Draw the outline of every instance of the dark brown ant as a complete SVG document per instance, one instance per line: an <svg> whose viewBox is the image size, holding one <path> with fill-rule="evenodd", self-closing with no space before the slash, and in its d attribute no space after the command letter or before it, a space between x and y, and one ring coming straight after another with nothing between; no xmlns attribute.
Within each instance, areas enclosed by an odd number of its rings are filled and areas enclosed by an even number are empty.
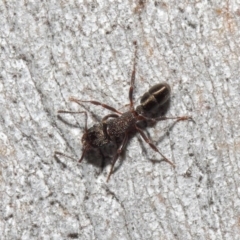
<svg viewBox="0 0 240 240"><path fill-rule="evenodd" d="M175 167L175 165L162 154L138 125L139 122L144 121L148 121L155 122L170 119L174 119L178 121L188 120L192 118L186 116L180 117L167 117L163 116L155 118L149 118L143 115L162 105L170 98L170 86L166 83L162 83L155 85L149 89L149 91L144 94L141 99L141 103L135 110L133 99L133 93L135 80L137 43L134 41L135 49L135 56L129 91L129 100L130 102L129 111L123 113L110 106L97 101L84 101L76 99L72 97L68 100L78 103L80 105L85 102L87 102L95 105L99 105L115 113L111 114L105 116L100 123L94 125L90 128L87 128L87 111L77 112L73 112L60 110L58 113L83 113L86 115L85 122L85 130L82 138L83 148L82 156L78 162L82 161L87 151L92 148L99 148L112 142L116 142L116 139L121 139L121 142L113 158L110 171L107 178L108 182L113 171L114 166L119 156L125 147L129 139L130 133L134 131L139 132L144 141L148 143L151 148L162 156L165 161ZM66 156L66 155L59 152L54 153Z"/></svg>

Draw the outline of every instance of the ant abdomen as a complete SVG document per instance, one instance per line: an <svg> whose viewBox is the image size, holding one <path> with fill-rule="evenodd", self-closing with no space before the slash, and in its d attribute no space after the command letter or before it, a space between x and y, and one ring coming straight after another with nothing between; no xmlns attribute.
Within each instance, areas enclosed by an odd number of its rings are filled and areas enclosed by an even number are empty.
<svg viewBox="0 0 240 240"><path fill-rule="evenodd" d="M165 104L170 97L170 93L171 91L170 86L166 83L159 83L150 88L141 98L140 103L142 104L138 107L140 107L142 112L150 112L162 105Z"/></svg>

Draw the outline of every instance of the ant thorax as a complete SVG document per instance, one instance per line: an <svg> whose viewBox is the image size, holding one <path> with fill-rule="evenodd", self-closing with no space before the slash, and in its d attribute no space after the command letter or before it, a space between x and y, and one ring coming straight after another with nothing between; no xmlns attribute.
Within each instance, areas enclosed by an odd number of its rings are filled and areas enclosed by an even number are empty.
<svg viewBox="0 0 240 240"><path fill-rule="evenodd" d="M107 132L110 138L120 137L124 135L126 133L133 129L135 125L137 120L134 114L130 111L124 113L118 118L110 120L107 123Z"/></svg>

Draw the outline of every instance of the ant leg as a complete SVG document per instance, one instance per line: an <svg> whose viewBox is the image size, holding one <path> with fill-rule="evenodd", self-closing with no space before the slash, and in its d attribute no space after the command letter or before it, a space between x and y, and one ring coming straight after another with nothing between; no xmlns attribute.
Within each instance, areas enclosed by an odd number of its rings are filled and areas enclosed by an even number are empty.
<svg viewBox="0 0 240 240"><path fill-rule="evenodd" d="M63 153L56 151L54 153L54 157L57 157L55 156L60 155L71 159L75 161L76 159L73 158Z"/></svg>
<svg viewBox="0 0 240 240"><path fill-rule="evenodd" d="M139 133L140 133L142 137L145 141L146 142L147 142L152 149L160 154L164 159L164 161L168 162L170 164L174 167L175 167L175 164L173 163L164 156L151 141L148 137L147 139L147 137L143 131L135 125L135 127Z"/></svg>
<svg viewBox="0 0 240 240"><path fill-rule="evenodd" d="M75 114L84 113L85 115L85 131L87 131L87 122L88 116L86 111L79 111L81 112L77 111L78 112L69 111L59 110L58 113L66 113Z"/></svg>
<svg viewBox="0 0 240 240"><path fill-rule="evenodd" d="M132 74L131 79L129 92L130 108L132 110L134 109L133 96L134 85L135 81L136 65L136 59L137 47L137 43L135 40L133 43L135 46L135 50L134 61Z"/></svg>
<svg viewBox="0 0 240 240"><path fill-rule="evenodd" d="M116 162L124 147L125 147L128 140L128 136L129 135L125 134L124 138L114 157L112 163L110 171L107 178L107 182L108 182L113 171L114 166Z"/></svg>
<svg viewBox="0 0 240 240"><path fill-rule="evenodd" d="M108 115L107 115L103 118L101 122L102 122L103 126L103 129L104 135L108 137L109 138L107 131L107 119L110 118L117 118L120 116L116 114L110 114Z"/></svg>
<svg viewBox="0 0 240 240"><path fill-rule="evenodd" d="M81 163L87 151L88 151L90 147L86 146L83 150L81 157L78 162Z"/></svg>
<svg viewBox="0 0 240 240"><path fill-rule="evenodd" d="M120 116L116 114L108 114L110 115L107 115L102 119L102 123L107 122L105 121L109 118L117 118Z"/></svg>
<svg viewBox="0 0 240 240"><path fill-rule="evenodd" d="M73 158L63 153L56 151L54 152L54 156L60 155L71 159L75 161L76 159ZM83 159L86 153L89 149L89 147L85 147L83 150L81 157L78 162L80 163Z"/></svg>
<svg viewBox="0 0 240 240"><path fill-rule="evenodd" d="M157 121L161 121L170 119L180 121L190 120L193 121L192 117L187 116L177 117L165 117L165 116L154 118L149 118L142 115L139 115L138 120L142 120L151 121L152 123L156 123Z"/></svg>
<svg viewBox="0 0 240 240"><path fill-rule="evenodd" d="M76 111L71 111L59 110L58 113L66 113L75 114L84 113L85 115L85 133L86 133L88 128L87 127L87 122L88 116L86 111L80 111L80 112L78 111L74 112ZM89 148L89 146L85 146L85 148L84 148L80 159L79 160L80 163L83 159L85 155L85 154ZM56 151L54 154L54 156L59 155L61 155L69 158L75 160L74 158L68 156L63 153Z"/></svg>
<svg viewBox="0 0 240 240"><path fill-rule="evenodd" d="M95 105L99 105L102 106L102 107L114 112L119 113L117 114L122 114L122 113L118 111L114 108L112 107L97 101L84 101L76 99L77 98L70 97L69 100L73 102L75 102L80 105L81 105L82 102L86 102L91 103Z"/></svg>
<svg viewBox="0 0 240 240"><path fill-rule="evenodd" d="M170 119L176 119L178 121L182 121L189 120L193 121L192 117L190 116L184 116L180 117L160 117L156 118L155 117L156 121L160 121Z"/></svg>

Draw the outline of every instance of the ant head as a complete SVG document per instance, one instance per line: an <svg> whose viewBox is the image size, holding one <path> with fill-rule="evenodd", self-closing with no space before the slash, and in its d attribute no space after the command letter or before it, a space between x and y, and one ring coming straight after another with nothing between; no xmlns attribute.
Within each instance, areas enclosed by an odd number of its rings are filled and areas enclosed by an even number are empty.
<svg viewBox="0 0 240 240"><path fill-rule="evenodd" d="M107 137L104 133L103 129L103 125L101 124L96 124L91 127L92 128L87 129L83 135L82 140L83 145L86 146L90 146L94 148L98 148L108 143L109 143L109 139Z"/></svg>

